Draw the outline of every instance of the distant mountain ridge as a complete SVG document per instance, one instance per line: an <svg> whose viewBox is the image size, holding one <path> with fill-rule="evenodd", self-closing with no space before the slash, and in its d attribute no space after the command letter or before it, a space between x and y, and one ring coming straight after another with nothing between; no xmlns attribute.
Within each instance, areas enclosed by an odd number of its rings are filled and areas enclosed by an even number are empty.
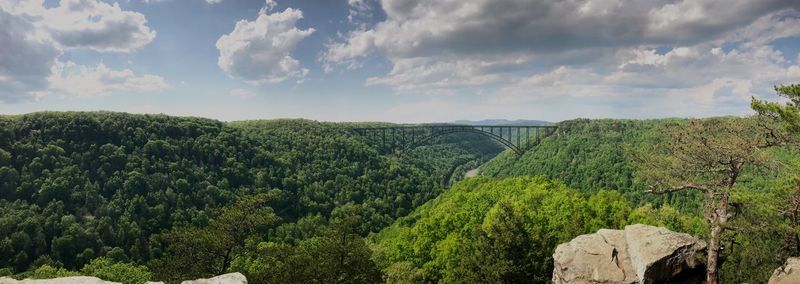
<svg viewBox="0 0 800 284"><path fill-rule="evenodd" d="M507 126L524 125L536 125L534 126L542 125L546 126L549 125L553 125L556 123L546 121L538 120L518 120L496 119L487 119L483 120L457 120L452 123L459 124L482 125L492 126L501 125Z"/></svg>

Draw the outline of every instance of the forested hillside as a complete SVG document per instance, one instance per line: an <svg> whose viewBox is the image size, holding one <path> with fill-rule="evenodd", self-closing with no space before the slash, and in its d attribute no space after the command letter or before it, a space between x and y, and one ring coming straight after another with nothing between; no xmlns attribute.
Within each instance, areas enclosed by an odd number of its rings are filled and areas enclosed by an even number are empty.
<svg viewBox="0 0 800 284"><path fill-rule="evenodd" d="M237 256L242 255L246 239L258 239L288 246L301 245L304 240L322 237L334 229L351 234L356 238L379 230L440 193L455 168L473 160L490 157L502 149L482 137L466 136L457 138L458 143L442 143L399 155L384 155L349 132L348 125L299 120L255 121L227 123L207 119L100 112L86 113L60 113L56 112L0 117L0 274L15 274L39 267L52 267L76 271L98 257L118 263L149 265L156 278L205 276L226 270ZM193 258L193 270L181 271L183 248L201 245L208 253L207 260ZM257 216L247 222L231 217ZM358 222L344 222L348 218L358 218Z"/></svg>
<svg viewBox="0 0 800 284"><path fill-rule="evenodd" d="M547 282L552 272L552 253L556 245L585 233L637 223L661 226L702 237L710 231L703 217L703 196L690 192L653 195L636 173L640 154L667 140L669 131L685 128L691 120L576 120L559 123L559 131L519 157L509 150L492 159L502 148L480 135L468 134L444 137L434 144L395 154L367 143L351 132L350 126L371 124L326 123L304 120L247 121L226 123L207 119L97 112L89 113L43 113L0 117L0 275L41 278L80 274L129 283L140 283L145 279L172 282L239 270L253 283L272 283ZM721 281L763 283L786 256L800 254L797 225L793 223L791 201L798 199L795 169L800 165L800 154L790 146L764 149L773 162L763 166L744 168L731 196L733 220L722 237ZM486 160L479 177L456 182L466 169ZM718 118L715 122L738 123L742 118Z"/></svg>
<svg viewBox="0 0 800 284"><path fill-rule="evenodd" d="M697 210L700 205L691 195L645 195L646 185L634 179L635 164L631 152L665 138L664 134L668 128L688 123L689 119L629 120L606 119L598 120L578 119L558 123L558 134L547 137L540 144L521 155L506 152L481 166L481 175L497 177L541 175L561 181L570 187L587 194L593 193L603 189L620 192L635 205L649 202L659 204L666 202L684 210Z"/></svg>
<svg viewBox="0 0 800 284"><path fill-rule="evenodd" d="M620 228L626 224L641 223L661 226L702 237L708 234L708 226L704 219L703 196L699 192L691 191L663 194L646 193L650 188L636 176L638 154L670 139L669 132L687 127L691 121L686 119L640 120L582 120L559 122L559 134L547 138L539 145L520 156L507 151L480 167L482 177L465 180L371 238L376 261L388 278L404 283L411 277L416 280L452 283L463 277L481 282L532 282L547 282L552 272L552 254L555 246L578 235L593 232L600 228ZM725 252L721 262L721 283L764 283L787 256L800 254L796 237L799 232L791 216L796 216L797 184L796 170L800 163L800 153L789 146L764 149L772 161L763 167L746 167L733 190L732 201L734 209L731 213L732 222L721 238ZM744 122L744 118L707 118L712 124L727 122L734 124ZM548 178L529 178L540 175Z"/></svg>
<svg viewBox="0 0 800 284"><path fill-rule="evenodd" d="M650 207L633 209L622 195L614 191L599 191L587 197L559 182L540 177L492 179L483 176L465 180L450 189L439 197L427 203L408 216L400 218L396 223L372 237L376 262L384 271L390 283L440 282L449 283L548 283L553 269L552 254L556 246L581 234L593 232L601 228L620 228L629 223L647 223L698 234L703 233L702 220L698 217L683 215L667 206L657 210Z"/></svg>

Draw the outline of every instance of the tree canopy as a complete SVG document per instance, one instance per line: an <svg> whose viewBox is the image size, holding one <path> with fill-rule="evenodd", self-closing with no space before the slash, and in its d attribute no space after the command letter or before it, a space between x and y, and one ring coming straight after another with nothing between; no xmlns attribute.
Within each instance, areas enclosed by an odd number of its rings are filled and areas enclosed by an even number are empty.
<svg viewBox="0 0 800 284"><path fill-rule="evenodd" d="M280 120L227 123L201 118L98 112L45 112L16 116L0 116L0 267L15 274L47 265L76 272L96 258L105 256L120 262L145 265L180 247L167 245L187 238L178 232L225 232L227 237L208 236L208 240L220 243L211 247L224 248L222 263L215 266L214 273L225 270L239 253L250 235L257 231L265 240L291 244L323 235L332 217L343 214L343 207L363 220L352 232L359 237L379 230L440 193L458 166L483 158L487 159L501 150L496 144L480 136L451 137L400 155L384 154L349 131L350 124L326 123L304 120ZM231 211L240 200L267 194L270 199L238 211ZM272 212L263 214L269 220L249 220L243 212L256 213L263 209Z"/></svg>

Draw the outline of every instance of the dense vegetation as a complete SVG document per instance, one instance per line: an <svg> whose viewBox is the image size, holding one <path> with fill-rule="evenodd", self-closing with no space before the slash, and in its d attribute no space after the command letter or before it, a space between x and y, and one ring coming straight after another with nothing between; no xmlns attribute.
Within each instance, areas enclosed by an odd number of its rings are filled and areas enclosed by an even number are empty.
<svg viewBox="0 0 800 284"><path fill-rule="evenodd" d="M376 148L348 132L348 125L298 120L259 121L228 123L205 119L100 112L96 113L40 113L0 118L0 274L16 274L42 267L76 271L85 267L95 258L106 257L106 263L129 263L154 267L155 278L164 278L171 266L179 267L176 255L188 240L209 248L229 250L223 255L209 255L208 266L196 271L171 271L182 276L204 276L224 270L239 255L251 234L262 240L303 248L303 241L325 236L334 220L356 215L360 221L342 229L357 237L379 230L440 193L457 165L493 155L501 148L481 137L469 136L453 138L460 143L441 143L398 155L381 155ZM219 225L239 210L254 196L261 196L258 205L269 209L262 213L269 222L254 221L253 228L230 228ZM229 237L195 238L214 230L224 230Z"/></svg>
<svg viewBox="0 0 800 284"><path fill-rule="evenodd" d="M588 197L602 190L610 190L621 193L628 201L630 206L645 210L661 210L665 208L682 218L694 218L708 212L704 208L704 194L696 191L680 192L656 195L646 192L650 189L645 180L636 177L637 165L636 152L652 152L654 146L670 140L669 133L690 128L691 119L636 120L581 120L560 122L560 135L548 137L540 145L521 156L504 153L481 167L481 175L496 177L530 176L540 174L563 182ZM768 162L762 162L758 166L746 165L741 169L742 173L731 192L731 224L726 225L727 231L721 235L720 279L721 283L764 283L774 269L782 263L786 257L800 254L798 236L800 232L793 216L798 216L797 169L800 164L800 154L794 144L764 149ZM714 124L726 121L735 125L746 124L748 119L737 118L709 119ZM707 224L697 223L697 227L685 232L708 232ZM700 137L714 138L710 133ZM706 238L705 233L696 236ZM677 166L677 170L688 166Z"/></svg>
<svg viewBox="0 0 800 284"><path fill-rule="evenodd" d="M647 146L664 136L665 131L671 127L677 127L688 123L688 119L630 120L604 119L598 120L578 119L558 123L558 134L550 136L542 141L539 145L527 151L521 156L508 152L503 153L494 159L481 166L480 175L496 177L523 176L541 175L561 181L570 187L587 194L591 194L603 189L620 192L635 205L642 205L648 202L656 204L668 203L679 209L697 211L700 205L692 195L665 195L657 196L644 193L648 186L634 178L635 165L631 150Z"/></svg>
<svg viewBox="0 0 800 284"><path fill-rule="evenodd" d="M552 253L556 245L580 234L593 232L600 228L615 228L634 223L658 225L706 239L710 229L704 217L704 194L681 192L658 195L650 194L646 181L637 177L637 154L670 140L669 133L689 129L690 119L640 120L581 120L562 122L561 134L545 139L542 144L520 156L505 152L481 167L481 177L463 181L371 238L376 261L390 281L406 282L409 276L422 281L456 282L462 276L480 282L547 282L552 272ZM790 145L762 150L770 163L764 166L746 165L731 192L731 218L721 236L720 283L763 283L787 257L800 254L797 237L800 232L792 216L797 216L798 184L796 170L800 164L800 152ZM745 126L748 120L741 118L707 119L711 125L726 123ZM540 173L552 179L528 178ZM707 132L707 138L724 137Z"/></svg>
<svg viewBox="0 0 800 284"><path fill-rule="evenodd" d="M724 283L763 283L787 257L800 255L800 176L800 150L791 138L800 135L799 93L788 106L754 101L758 118L738 118L635 120L573 120L559 123L559 131L519 157L508 150L481 166L481 176L458 181L466 170L492 158L501 148L482 137L469 134L446 137L435 144L399 153L373 145L347 130L355 124L322 123L303 120L250 121L227 123L204 119L106 113L42 113L0 118L0 275L41 278L80 274L128 283L139 283L144 279L173 281L235 271L243 272L252 283L456 283L542 283L550 280L554 247L581 234L638 223L658 225L717 242L719 275L710 276ZM688 182L692 191L677 191L672 182ZM782 143L760 143L763 134ZM669 191L655 196L647 191Z"/></svg>
<svg viewBox="0 0 800 284"><path fill-rule="evenodd" d="M698 217L686 216L667 206L657 209L650 207L632 209L626 199L615 191L600 191L587 197L559 182L541 178L506 178L498 180L482 177L466 179L409 215L401 218L392 226L373 236L376 263L383 269L389 282L401 283L426 282L467 283L544 283L549 281L553 270L552 253L556 246L581 234L593 232L601 228L620 228L629 223L647 223L695 233L702 233L702 221Z"/></svg>

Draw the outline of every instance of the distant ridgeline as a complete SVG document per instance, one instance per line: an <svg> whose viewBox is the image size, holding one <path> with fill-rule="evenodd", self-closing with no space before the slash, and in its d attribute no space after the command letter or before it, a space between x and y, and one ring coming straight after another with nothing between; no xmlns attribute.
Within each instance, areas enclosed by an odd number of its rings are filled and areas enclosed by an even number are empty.
<svg viewBox="0 0 800 284"><path fill-rule="evenodd" d="M209 224L216 209L229 205L239 197L267 193L274 197L268 203L280 220L264 233L266 240L290 244L319 235L330 219L340 215L354 216L360 219L353 229L359 235L377 231L440 193L447 181L480 160L487 160L504 149L488 139L475 135L451 136L436 144L417 148L402 157L378 154L375 148L362 142L346 130L354 124L291 120L249 121L226 123L209 119L101 112L46 112L15 116L0 116L0 274L19 273L45 264L76 271L96 257L107 256L119 261L147 264L149 260L165 256L157 235L174 227L203 227Z"/></svg>
<svg viewBox="0 0 800 284"><path fill-rule="evenodd" d="M496 119L488 119L484 120L458 120L453 122L454 124L475 125L484 125L488 126L505 125L515 126L516 125L529 125L548 126L555 125L555 123L546 121L538 120L518 120Z"/></svg>

